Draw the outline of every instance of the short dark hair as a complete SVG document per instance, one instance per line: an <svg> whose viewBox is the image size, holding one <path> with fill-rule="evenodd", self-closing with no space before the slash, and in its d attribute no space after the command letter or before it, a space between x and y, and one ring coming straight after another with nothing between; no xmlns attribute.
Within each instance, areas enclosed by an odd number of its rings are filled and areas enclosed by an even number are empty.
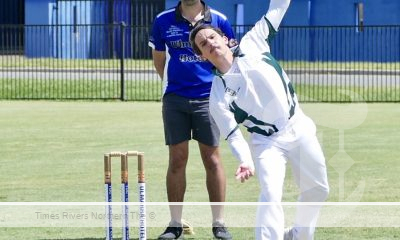
<svg viewBox="0 0 400 240"><path fill-rule="evenodd" d="M209 24L201 23L197 24L196 24L190 33L189 38L190 43L194 51L197 55L201 55L201 51L198 47L195 42L195 38L197 34L200 30L207 29L211 29L218 33L220 36L224 36L224 34L220 29Z"/></svg>

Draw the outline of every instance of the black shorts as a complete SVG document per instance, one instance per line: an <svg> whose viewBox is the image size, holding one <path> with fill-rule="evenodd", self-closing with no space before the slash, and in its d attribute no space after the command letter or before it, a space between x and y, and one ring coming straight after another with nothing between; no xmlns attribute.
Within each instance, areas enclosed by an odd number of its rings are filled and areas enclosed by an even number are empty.
<svg viewBox="0 0 400 240"><path fill-rule="evenodd" d="M166 145L174 145L193 138L199 142L209 146L218 146L220 134L217 126L215 122L212 118L209 111L209 98L201 99L190 99L173 94L168 94L163 97L162 112Z"/></svg>

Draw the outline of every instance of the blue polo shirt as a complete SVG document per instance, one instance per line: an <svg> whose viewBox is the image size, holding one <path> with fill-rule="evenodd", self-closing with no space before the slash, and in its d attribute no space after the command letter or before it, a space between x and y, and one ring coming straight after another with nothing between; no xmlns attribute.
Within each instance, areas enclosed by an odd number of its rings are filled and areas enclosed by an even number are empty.
<svg viewBox="0 0 400 240"><path fill-rule="evenodd" d="M211 63L203 60L198 56L194 52L190 45L189 38L189 32L193 29L193 25L181 15L179 10L180 2L176 7L166 10L157 15L154 21L149 41L149 46L158 51L166 51L166 63L164 71L164 90L163 94L173 93L180 96L192 99L207 98L209 95L213 78ZM229 39L234 37L232 28L225 15L217 11L212 9L203 2L205 8L203 21L221 29Z"/></svg>

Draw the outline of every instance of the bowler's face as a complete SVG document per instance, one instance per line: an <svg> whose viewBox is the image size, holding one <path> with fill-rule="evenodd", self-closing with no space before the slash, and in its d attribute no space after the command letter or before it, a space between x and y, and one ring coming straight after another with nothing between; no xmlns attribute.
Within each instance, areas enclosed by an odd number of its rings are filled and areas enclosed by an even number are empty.
<svg viewBox="0 0 400 240"><path fill-rule="evenodd" d="M195 39L195 43L201 52L201 56L211 61L212 62L216 59L222 56L224 56L229 49L227 45L228 43L228 39L224 36L219 35L217 32L212 29L207 29L207 28L199 31L196 35Z"/></svg>

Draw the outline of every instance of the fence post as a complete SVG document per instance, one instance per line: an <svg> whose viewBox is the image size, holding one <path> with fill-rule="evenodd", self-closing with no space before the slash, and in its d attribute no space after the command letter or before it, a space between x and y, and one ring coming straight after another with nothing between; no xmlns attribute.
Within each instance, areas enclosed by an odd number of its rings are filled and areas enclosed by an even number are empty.
<svg viewBox="0 0 400 240"><path fill-rule="evenodd" d="M120 24L120 52L120 82L121 80L120 87L121 87L120 92L121 95L120 96L121 101L125 101L125 89L124 70L124 62L125 44L125 32L126 24L122 21Z"/></svg>

